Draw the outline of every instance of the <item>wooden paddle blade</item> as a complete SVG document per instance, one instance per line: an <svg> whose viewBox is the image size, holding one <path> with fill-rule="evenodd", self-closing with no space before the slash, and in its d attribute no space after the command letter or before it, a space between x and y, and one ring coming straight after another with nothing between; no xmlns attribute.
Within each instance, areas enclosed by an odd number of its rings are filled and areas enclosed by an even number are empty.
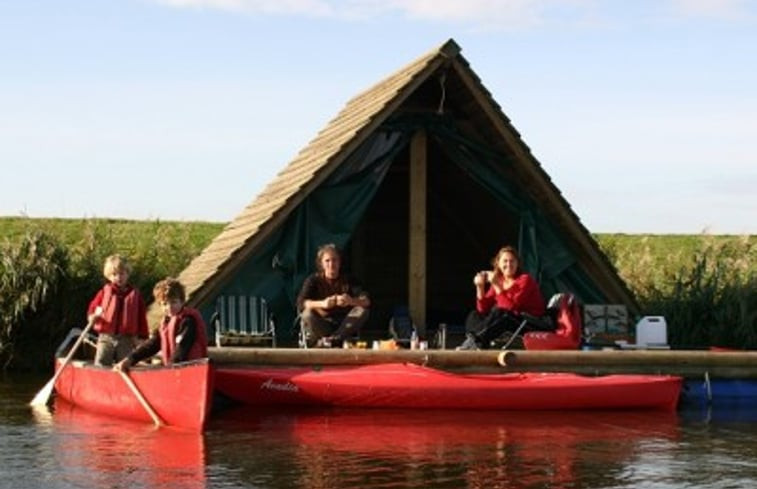
<svg viewBox="0 0 757 489"><path fill-rule="evenodd" d="M39 406L47 404L52 394L56 380L71 360L89 332L93 327L96 319L103 310L98 306L96 310L97 314L92 317L75 342L50 381L38 392L30 403L31 406Z"/></svg>
<svg viewBox="0 0 757 489"><path fill-rule="evenodd" d="M29 405L33 407L37 407L46 406L48 403L52 394L54 386L54 379L50 379L43 387L35 396L32 400Z"/></svg>

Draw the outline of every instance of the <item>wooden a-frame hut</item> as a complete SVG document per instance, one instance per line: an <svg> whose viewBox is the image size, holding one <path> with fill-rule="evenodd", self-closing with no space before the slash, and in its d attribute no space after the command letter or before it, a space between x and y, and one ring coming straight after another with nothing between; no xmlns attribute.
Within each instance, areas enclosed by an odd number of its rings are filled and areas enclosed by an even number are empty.
<svg viewBox="0 0 757 489"><path fill-rule="evenodd" d="M343 109L191 263L178 277L187 287L188 301L210 317L220 296L262 296L277 319L280 345L291 339L296 296L303 279L313 271L316 247L330 241L343 248L345 266L362 280L374 303L368 329L384 333L394 306L407 304L416 325L433 327L440 322L459 324L474 304L473 273L487 266L499 247L509 243L519 248L524 268L537 278L546 297L557 291L570 291L585 303L625 304L632 313L639 311L635 298L460 52L460 47L451 39L350 100Z"/></svg>

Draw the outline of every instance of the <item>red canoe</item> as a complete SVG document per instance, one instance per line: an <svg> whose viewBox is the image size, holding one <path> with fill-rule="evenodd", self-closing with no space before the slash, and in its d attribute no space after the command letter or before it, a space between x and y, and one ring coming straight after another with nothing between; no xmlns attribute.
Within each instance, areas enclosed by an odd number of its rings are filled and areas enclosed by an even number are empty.
<svg viewBox="0 0 757 489"><path fill-rule="evenodd" d="M676 408L682 385L682 377L657 375L612 375L593 377L564 373L457 374L411 364L394 363L386 364L313 368L263 367L217 367L215 384L217 391L234 400L258 406L283 405L412 408L532 410L571 409L644 408L672 410Z"/></svg>
<svg viewBox="0 0 757 489"><path fill-rule="evenodd" d="M162 424L199 431L203 429L210 411L213 391L213 370L208 359L178 364L170 367L134 367L128 373L137 390L158 417ZM89 362L73 361L66 366L55 383L56 394L70 403L92 412L129 420L153 422L153 418L132 389L119 373L109 368L95 366ZM60 366L61 360L57 359L56 368Z"/></svg>

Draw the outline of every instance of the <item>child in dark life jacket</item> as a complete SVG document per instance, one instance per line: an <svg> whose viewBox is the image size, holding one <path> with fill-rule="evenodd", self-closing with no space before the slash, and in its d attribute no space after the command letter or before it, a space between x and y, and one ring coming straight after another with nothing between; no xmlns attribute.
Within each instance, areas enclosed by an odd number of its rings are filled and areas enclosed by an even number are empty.
<svg viewBox="0 0 757 489"><path fill-rule="evenodd" d="M95 364L109 366L125 357L134 347L138 343L138 339L148 338L148 328L145 303L139 290L128 284L128 279L131 272L131 267L127 260L122 256L115 254L106 258L103 270L103 276L109 281L97 293L89 305L87 313L88 321L94 321L94 329L98 334L95 358Z"/></svg>
<svg viewBox="0 0 757 489"><path fill-rule="evenodd" d="M149 339L140 344L134 351L113 367L118 370L127 370L134 364L160 352L163 365L170 365L179 362L202 358L207 356L207 344L206 325L199 311L185 305L186 296L184 286L177 280L173 278L166 278L155 285L153 292L156 302L163 309L164 318L159 327L153 331Z"/></svg>

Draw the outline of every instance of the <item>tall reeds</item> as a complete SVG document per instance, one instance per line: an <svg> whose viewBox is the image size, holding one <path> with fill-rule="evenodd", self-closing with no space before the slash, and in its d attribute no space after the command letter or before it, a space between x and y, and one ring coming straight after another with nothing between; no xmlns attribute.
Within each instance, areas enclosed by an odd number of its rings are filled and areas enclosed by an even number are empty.
<svg viewBox="0 0 757 489"><path fill-rule="evenodd" d="M6 238L0 245L0 361L4 369L12 361L17 341L22 334L22 326L28 323L29 318L41 309L57 291L66 274L68 266L68 256L64 248L51 236L43 233L35 232L25 235L20 241L12 242Z"/></svg>
<svg viewBox="0 0 757 489"><path fill-rule="evenodd" d="M130 282L141 290L148 302L153 284L166 276L177 275L221 230L224 224L100 219L53 219L3 218L0 223L4 240L0 245L0 367L14 366L19 369L49 369L53 350L71 327L84 325L87 302L104 281L102 267L105 256L118 252L129 257L135 267ZM668 324L669 342L674 347L705 347L713 345L737 348L757 348L757 237L697 235L633 235L605 234L596 236L601 246L636 296L645 315L665 315Z"/></svg>
<svg viewBox="0 0 757 489"><path fill-rule="evenodd" d="M668 236L635 238L631 236L619 237L611 234L605 242L600 236L600 244L607 247L619 272L637 296L644 314L664 315L668 324L669 342L673 347L683 348L717 346L735 348L757 348L757 240L750 236L730 237L705 235L684 238ZM654 241L656 248L650 246Z"/></svg>
<svg viewBox="0 0 757 489"><path fill-rule="evenodd" d="M0 367L5 368L12 364L17 369L48 368L52 360L52 352L70 328L84 325L87 303L105 281L102 272L105 257L116 252L127 256L134 265L130 283L141 290L146 301L151 301L151 288L160 279L178 274L222 228L222 224L209 223L153 222L98 219L64 220L41 220L17 218L10 222L12 228L0 249Z"/></svg>

